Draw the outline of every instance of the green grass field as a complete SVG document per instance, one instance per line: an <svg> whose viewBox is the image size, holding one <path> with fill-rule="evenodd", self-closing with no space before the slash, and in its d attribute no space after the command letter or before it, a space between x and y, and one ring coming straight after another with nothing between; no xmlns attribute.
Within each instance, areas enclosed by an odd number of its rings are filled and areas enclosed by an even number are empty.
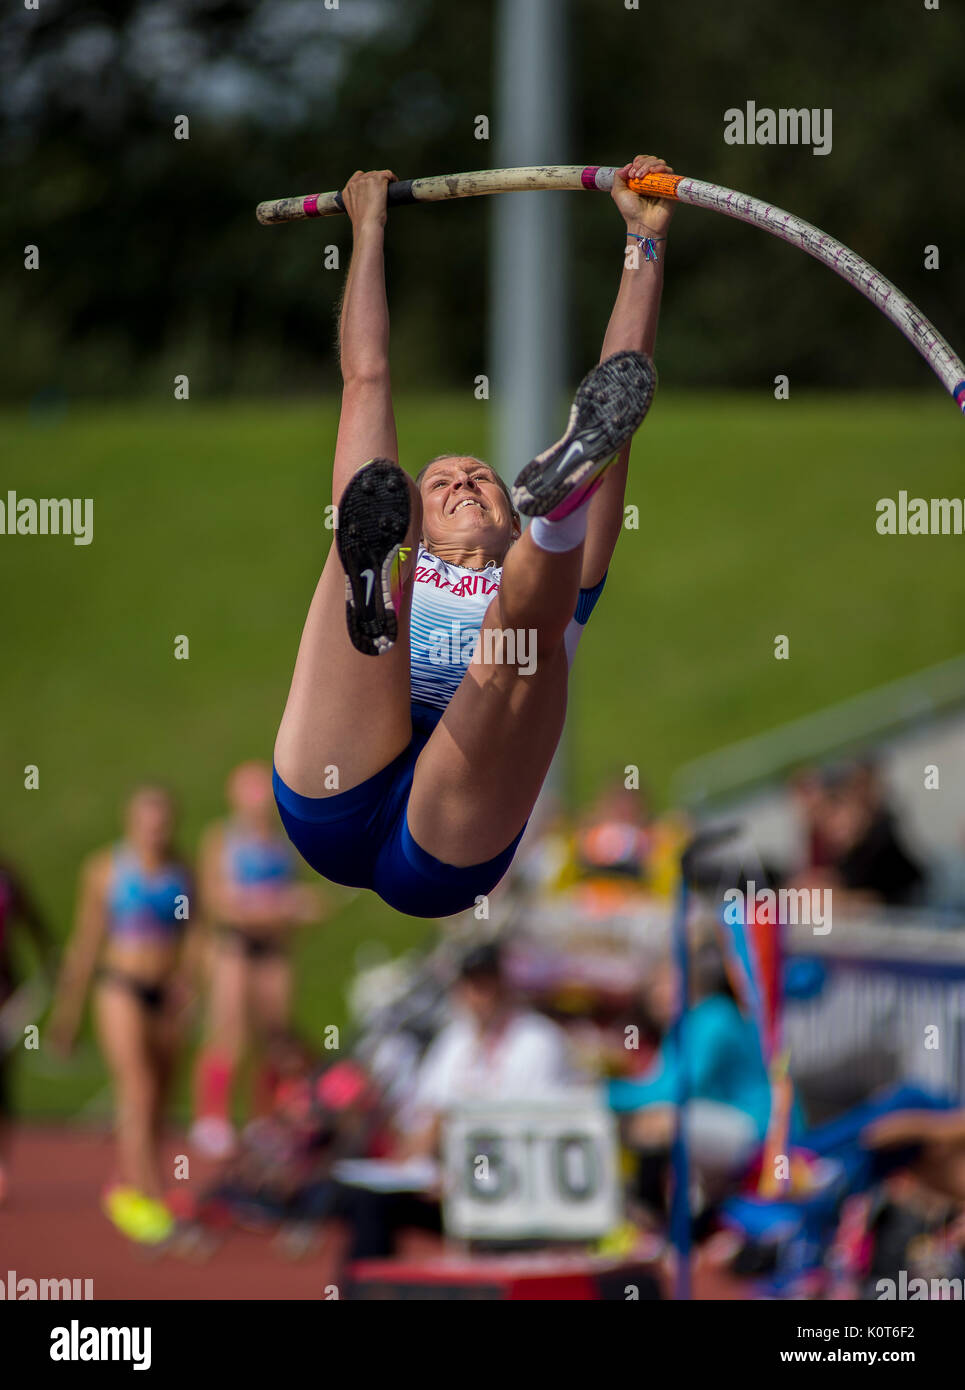
<svg viewBox="0 0 965 1390"><path fill-rule="evenodd" d="M57 423L36 423L25 412L0 415L0 446L5 463L0 491L31 497L93 497L94 544L83 548L62 537L0 536L4 660L0 669L0 853L21 865L59 933L69 929L77 868L85 853L116 835L118 805L134 780L164 777L183 798L185 847L220 809L224 774L241 757L269 756L302 620L330 534L322 528L336 423L335 403L172 403L164 408L75 409ZM581 646L570 716L570 770L578 801L632 762L662 797L677 766L693 757L960 652L964 537L880 537L875 530L875 501L903 489L923 497L965 495L962 424L937 387L925 397L873 398L660 397L635 449L628 501L640 508L640 529L625 531L604 595ZM352 898L325 928L305 937L299 959L298 1020L314 1034L345 1017L344 986L360 944L379 940L393 952L427 937L432 924L402 919L365 894ZM489 406L468 398L407 398L398 407L404 464L413 470L443 447L487 455ZM74 1110L103 1083L98 1064L86 1053L73 1069L53 1069L29 1053L21 1072L22 1101L32 1111ZM790 661L774 660L775 635L790 637ZM40 768L39 790L23 789L27 764ZM190 660L174 660L175 637L190 639Z"/></svg>

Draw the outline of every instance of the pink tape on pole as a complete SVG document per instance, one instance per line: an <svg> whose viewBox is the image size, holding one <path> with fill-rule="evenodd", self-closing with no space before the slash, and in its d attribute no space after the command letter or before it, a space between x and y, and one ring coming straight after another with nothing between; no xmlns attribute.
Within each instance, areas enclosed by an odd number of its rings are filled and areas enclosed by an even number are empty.
<svg viewBox="0 0 965 1390"><path fill-rule="evenodd" d="M596 189L596 176L598 172L599 166L589 166L582 169L581 179L583 186L588 189Z"/></svg>
<svg viewBox="0 0 965 1390"><path fill-rule="evenodd" d="M319 195L311 195L303 199L303 211L307 217L315 217L319 216L317 205Z"/></svg>

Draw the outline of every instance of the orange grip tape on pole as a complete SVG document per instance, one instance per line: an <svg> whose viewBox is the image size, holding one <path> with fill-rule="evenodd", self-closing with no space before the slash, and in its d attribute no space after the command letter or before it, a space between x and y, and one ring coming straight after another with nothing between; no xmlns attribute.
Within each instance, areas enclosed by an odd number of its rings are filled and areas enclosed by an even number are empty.
<svg viewBox="0 0 965 1390"><path fill-rule="evenodd" d="M675 199L677 187L684 176L659 172L646 174L641 178L629 178L628 183L629 188L639 195Z"/></svg>

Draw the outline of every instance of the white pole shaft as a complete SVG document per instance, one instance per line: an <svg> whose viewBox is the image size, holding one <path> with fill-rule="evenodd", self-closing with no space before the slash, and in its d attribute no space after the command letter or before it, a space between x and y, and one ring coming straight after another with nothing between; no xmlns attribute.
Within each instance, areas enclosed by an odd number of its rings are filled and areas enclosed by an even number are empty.
<svg viewBox="0 0 965 1390"><path fill-rule="evenodd" d="M758 226L821 261L873 303L893 322L923 357L965 413L965 365L934 326L898 288L848 247L801 218L761 200L721 186L685 177L677 185L676 196L680 202L709 209L743 222Z"/></svg>

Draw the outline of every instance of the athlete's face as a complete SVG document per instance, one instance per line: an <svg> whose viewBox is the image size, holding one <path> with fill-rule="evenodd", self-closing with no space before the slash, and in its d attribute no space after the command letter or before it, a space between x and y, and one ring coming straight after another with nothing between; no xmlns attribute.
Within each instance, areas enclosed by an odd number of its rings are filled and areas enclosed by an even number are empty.
<svg viewBox="0 0 965 1390"><path fill-rule="evenodd" d="M266 764L251 762L236 768L228 782L228 801L234 813L244 820L260 823L268 819L273 808L273 799L270 768Z"/></svg>
<svg viewBox="0 0 965 1390"><path fill-rule="evenodd" d="M126 833L130 842L149 853L164 853L168 848L174 833L175 811L171 798L161 789L146 788L135 793L128 805L126 817Z"/></svg>
<svg viewBox="0 0 965 1390"><path fill-rule="evenodd" d="M510 503L492 468L476 459L456 456L431 463L421 482L423 509L423 534L427 545L431 550L433 541L485 548L503 555L519 532Z"/></svg>

